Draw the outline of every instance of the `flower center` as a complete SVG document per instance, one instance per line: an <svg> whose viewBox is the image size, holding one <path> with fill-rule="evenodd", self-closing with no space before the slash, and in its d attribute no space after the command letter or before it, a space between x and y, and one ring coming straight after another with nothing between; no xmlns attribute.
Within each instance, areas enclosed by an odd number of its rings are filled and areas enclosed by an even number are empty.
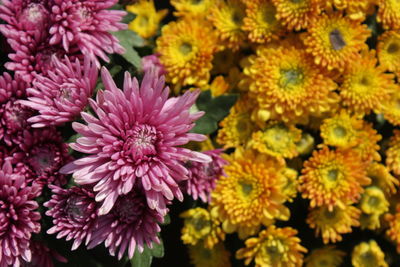
<svg viewBox="0 0 400 267"><path fill-rule="evenodd" d="M332 181L336 181L338 177L338 170L336 169L332 169L334 170L329 170L327 176L328 180Z"/></svg>
<svg viewBox="0 0 400 267"><path fill-rule="evenodd" d="M393 43L389 44L389 45L387 49L387 52L390 54L394 54L398 52L400 50L400 46L396 43Z"/></svg>
<svg viewBox="0 0 400 267"><path fill-rule="evenodd" d="M364 76L362 76L360 82L360 84L364 86L368 86L371 85L370 79L368 77Z"/></svg>
<svg viewBox="0 0 400 267"><path fill-rule="evenodd" d="M149 21L149 17L145 15L141 15L139 18L139 25L142 27L146 27L148 25Z"/></svg>
<svg viewBox="0 0 400 267"><path fill-rule="evenodd" d="M155 155L157 151L155 146L157 141L157 133L156 129L152 126L146 125L137 125L132 130L127 133L128 137L124 145L124 151L128 154L130 154L135 161L143 159L148 156Z"/></svg>
<svg viewBox="0 0 400 267"><path fill-rule="evenodd" d="M191 0L191 4L196 5L198 5L202 3L204 1L202 0Z"/></svg>
<svg viewBox="0 0 400 267"><path fill-rule="evenodd" d="M55 150L50 149L46 146L44 147L39 147L35 148L32 150L32 154L29 160L30 165L32 166L37 174L42 174L46 172L46 171L50 171L55 164L55 156L54 152Z"/></svg>
<svg viewBox="0 0 400 267"><path fill-rule="evenodd" d="M275 16L276 12L276 11L274 6L266 6L263 13L263 18L264 22L265 22L270 25L277 21Z"/></svg>
<svg viewBox="0 0 400 267"><path fill-rule="evenodd" d="M341 126L336 126L333 130L333 131L335 135L336 136L342 138L346 136L347 132L345 128Z"/></svg>
<svg viewBox="0 0 400 267"><path fill-rule="evenodd" d="M346 44L343 37L341 33L338 29L335 29L329 33L329 39L333 49L337 51L337 50L341 50Z"/></svg>
<svg viewBox="0 0 400 267"><path fill-rule="evenodd" d="M179 48L180 52L184 55L186 55L190 53L191 51L192 53L192 46L191 44L187 42L183 42Z"/></svg>
<svg viewBox="0 0 400 267"><path fill-rule="evenodd" d="M293 87L301 83L302 82L304 77L303 72L301 69L283 69L282 71L281 69L280 87L284 89L288 89L289 90L293 89Z"/></svg>
<svg viewBox="0 0 400 267"><path fill-rule="evenodd" d="M29 3L22 11L18 18L23 27L28 30L39 30L37 31L43 30L44 25L47 21L48 13L47 11L42 4L36 3Z"/></svg>
<svg viewBox="0 0 400 267"><path fill-rule="evenodd" d="M127 224L136 223L136 222L140 222L142 215L143 215L146 203L142 196L136 195L131 195L126 195L121 197L117 202L115 207L113 211L117 218L121 221Z"/></svg>
<svg viewBox="0 0 400 267"><path fill-rule="evenodd" d="M13 130L17 131L23 129L28 125L27 120L31 116L33 112L29 109L24 107L19 104L12 103L12 101L10 101L10 102L6 104L6 111L4 115L5 122L6 126L7 129L12 131Z"/></svg>
<svg viewBox="0 0 400 267"><path fill-rule="evenodd" d="M379 198L374 196L370 196L368 199L368 204L371 206L375 207L379 206L380 203L380 199Z"/></svg>
<svg viewBox="0 0 400 267"><path fill-rule="evenodd" d="M237 11L234 11L231 18L234 23L239 26L241 26L243 23L243 18L242 14Z"/></svg>
<svg viewBox="0 0 400 267"><path fill-rule="evenodd" d="M240 182L241 189L241 193L242 191L243 195L247 196L250 195L251 191L252 193L253 188L254 187L250 184L244 182Z"/></svg>
<svg viewBox="0 0 400 267"><path fill-rule="evenodd" d="M91 13L89 9L85 7L82 7L78 9L77 12L78 17L81 22L85 22L91 19Z"/></svg>
<svg viewBox="0 0 400 267"><path fill-rule="evenodd" d="M75 195L71 195L67 200L65 211L68 217L73 220L76 221L81 221L88 217L86 213L85 214L85 209L83 200L79 197Z"/></svg>
<svg viewBox="0 0 400 267"><path fill-rule="evenodd" d="M68 84L62 84L60 87L58 94L58 98L65 100L71 101L72 99L72 95L74 91L79 91L74 85Z"/></svg>
<svg viewBox="0 0 400 267"><path fill-rule="evenodd" d="M336 219L335 218L337 214L336 209L334 209L331 211L330 211L327 209L326 208L323 214L325 218L325 219L330 220Z"/></svg>

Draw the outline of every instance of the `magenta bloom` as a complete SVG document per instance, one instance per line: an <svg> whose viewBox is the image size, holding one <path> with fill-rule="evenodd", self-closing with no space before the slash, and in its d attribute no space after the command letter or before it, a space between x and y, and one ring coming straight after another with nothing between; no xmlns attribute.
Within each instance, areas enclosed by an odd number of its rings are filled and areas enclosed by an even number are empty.
<svg viewBox="0 0 400 267"><path fill-rule="evenodd" d="M66 144L64 144L60 134L53 128L45 128L43 129L34 129L30 131L25 131L23 137L24 143L20 143L21 151L14 152L13 157L18 160L15 168L17 173L24 175L27 184L37 184L41 187L48 184L64 185L67 181L65 176L59 172L60 168L71 161L72 159L68 152L68 148Z"/></svg>
<svg viewBox="0 0 400 267"><path fill-rule="evenodd" d="M157 54L153 54L143 57L141 60L142 70L145 72L147 72L151 70L151 69L155 69L156 74L159 76L166 74L166 71L164 67L161 63Z"/></svg>
<svg viewBox="0 0 400 267"><path fill-rule="evenodd" d="M189 109L194 103L200 91L187 92L182 96L168 99L169 89L164 87L165 82L164 78L156 76L154 72L147 72L139 88L138 81L125 72L124 91L117 88L108 71L103 67L102 72L102 79L106 90L98 92L96 101L90 99L91 106L97 117L84 112L81 115L88 125L73 123L73 129L84 137L77 138L77 142L70 145L73 149L91 155L77 160L61 169L63 173L74 173L73 176L78 184L94 184L94 189L96 193L96 201L104 201L99 214L107 214L111 209L119 196L128 194L137 181L143 186L149 207L166 215L166 199L171 200L175 197L182 201L183 195L177 183L187 178L187 170L179 162L189 160L203 162L207 162L211 159L204 154L180 147L190 141L201 141L207 138L203 135L188 132L194 125L194 121L203 115L203 111L190 114Z"/></svg>
<svg viewBox="0 0 400 267"><path fill-rule="evenodd" d="M13 144L18 144L21 142L20 138L24 130L29 130L29 126L27 119L32 116L33 112L30 108L23 106L16 101L23 98L24 98L27 84L18 78L18 75L14 80L9 73L4 73L0 78L0 141L4 141L9 147Z"/></svg>
<svg viewBox="0 0 400 267"><path fill-rule="evenodd" d="M22 100L18 102L37 111L41 114L27 120L32 123L32 127L45 127L53 125L59 125L73 120L77 117L87 104L88 100L91 96L95 87L98 75L97 68L93 59L88 56L85 58L83 67L78 59L72 63L66 56L63 63L54 56L53 61L54 71L48 71L47 76L37 75L33 83L33 88L27 88L27 94L29 95L28 100Z"/></svg>
<svg viewBox="0 0 400 267"><path fill-rule="evenodd" d="M87 245L91 238L97 218L97 204L95 201L93 192L90 190L76 186L68 189L63 189L58 186L50 185L53 194L51 200L45 203L44 206L50 208L45 214L53 218L53 222L54 226L47 231L48 234L53 234L58 233L57 238L61 238L66 237L67 242L72 239L74 240L72 247L72 250L76 250L85 239L85 244Z"/></svg>
<svg viewBox="0 0 400 267"><path fill-rule="evenodd" d="M208 163L195 162L189 161L184 164L189 169L189 178L190 179L183 181L183 187L187 194L191 196L196 200L199 198L204 202L210 202L211 198L211 191L215 188L215 184L221 175L225 175L223 168L223 166L227 164L227 161L223 159L220 155L223 150L221 149L217 149L213 150L205 151L203 153L210 156L212 159L212 161Z"/></svg>
<svg viewBox="0 0 400 267"><path fill-rule="evenodd" d="M152 249L153 242L160 243L157 234L161 229L157 223L163 223L163 216L154 209L150 209L146 203L146 198L143 193L143 190L137 187L132 192L119 198L110 213L99 217L99 222L88 248L92 248L105 241L105 246L109 249L110 255L115 256L117 252L120 260L127 249L129 258L133 257L136 247L141 254L145 244Z"/></svg>
<svg viewBox="0 0 400 267"><path fill-rule="evenodd" d="M7 160L3 165L0 171L0 259L0 266L20 266L21 259L30 263L32 257L30 247L30 240L32 233L38 233L40 230L40 214L35 211L38 207L37 202L33 200L37 194L38 188L34 186L32 187L21 187L24 183L24 177L12 173L12 168L11 163Z"/></svg>
<svg viewBox="0 0 400 267"><path fill-rule="evenodd" d="M44 244L40 242L35 241L31 241L30 245L30 249L32 253L32 258L30 262L22 263L22 266L26 266L47 267L53 267L54 265L53 261L54 259L60 262L66 263L67 261L68 260L55 251L49 248Z"/></svg>
<svg viewBox="0 0 400 267"><path fill-rule="evenodd" d="M126 29L127 25L120 22L126 12L117 10L110 10L108 9L119 2L116 0L52 0L51 16L52 24L49 30L51 37L48 44L52 45L61 44L67 53L71 45L75 44L79 47L83 54L91 54L99 57L108 62L108 58L104 52L109 53L124 53L124 50L116 37L109 33L111 31L118 31L122 29Z"/></svg>

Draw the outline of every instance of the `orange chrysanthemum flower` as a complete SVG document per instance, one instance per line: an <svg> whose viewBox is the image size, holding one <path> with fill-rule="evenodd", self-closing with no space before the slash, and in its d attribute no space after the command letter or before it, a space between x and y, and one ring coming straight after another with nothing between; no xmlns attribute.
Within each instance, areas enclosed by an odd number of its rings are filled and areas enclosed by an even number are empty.
<svg viewBox="0 0 400 267"><path fill-rule="evenodd" d="M382 103L386 103L390 98L390 94L394 91L394 75L385 73L385 68L377 65L377 61L374 50L369 51L365 50L361 52L361 58L356 62L352 63L343 75L343 81L341 86L339 89L341 98L343 103L349 111L352 111L358 114L368 114L371 110L378 112L383 109L382 107Z"/></svg>
<svg viewBox="0 0 400 267"><path fill-rule="evenodd" d="M374 160L376 161L380 161L381 157L378 151L379 151L380 147L378 143L383 137L374 129L372 124L365 121L363 121L363 126L361 130L357 134L359 140L358 144L351 149L357 152L360 156L362 161L366 163L369 163Z"/></svg>
<svg viewBox="0 0 400 267"><path fill-rule="evenodd" d="M391 175L389 171L385 165L376 162L372 162L374 163L369 164L367 171L367 176L371 178L372 182L371 185L381 188L385 193L388 196L396 193L397 189L396 187L400 184L398 179Z"/></svg>
<svg viewBox="0 0 400 267"><path fill-rule="evenodd" d="M370 179L366 176L365 165L361 160L358 154L352 150L330 150L324 146L321 150L313 152L312 157L304 163L304 167L302 170L302 175L299 180L300 184L299 190L304 198L310 199L310 206L313 207L325 205L331 210L336 206L344 209L348 203L353 203L357 201L363 191L362 186L370 184Z"/></svg>
<svg viewBox="0 0 400 267"><path fill-rule="evenodd" d="M311 228L315 229L316 236L321 235L324 243L325 244L332 242L334 243L342 240L341 234L344 234L352 232L352 227L356 227L360 225L358 219L359 219L361 211L355 207L349 205L345 205L341 208L339 207L335 207L332 209L326 206L319 207L311 210L308 215L306 222L308 223Z"/></svg>
<svg viewBox="0 0 400 267"><path fill-rule="evenodd" d="M272 4L271 0L249 0L246 4L246 16L244 19L243 31L244 30L248 33L248 37L250 41L257 43L265 43L274 40L278 39L285 31L284 27L281 24L276 17L276 7Z"/></svg>
<svg viewBox="0 0 400 267"><path fill-rule="evenodd" d="M210 24L203 20L189 19L186 19L175 22L171 22L162 28L162 34L157 40L157 51L160 55L160 60L167 72L167 79L174 84L185 85L206 86L210 77L210 72L212 65L213 54L217 49L217 38Z"/></svg>
<svg viewBox="0 0 400 267"><path fill-rule="evenodd" d="M283 194L281 189L286 180L281 171L283 167L273 159L263 154L259 154L250 150L244 151L238 147L233 155L228 159L230 164L225 166L226 176L222 176L217 182L216 188L212 193L212 210L223 223L222 227L226 233L231 233L237 230L240 238L244 238L257 232L262 224L267 225L271 224L274 219L288 220L289 216L289 209L282 204L286 201L286 196Z"/></svg>
<svg viewBox="0 0 400 267"><path fill-rule="evenodd" d="M246 247L238 250L236 254L236 259L245 259L245 265L249 265L252 260L255 259L255 266L258 267L266 266L283 267L300 267L303 263L303 253L307 253L307 249L300 245L301 240L296 236L298 231L290 227L278 228L272 224L266 230L262 230L257 237L250 238L245 241Z"/></svg>
<svg viewBox="0 0 400 267"><path fill-rule="evenodd" d="M351 257L352 265L355 267L386 267L390 266L386 262L384 253L378 245L375 240L371 240L368 242L363 242L354 247Z"/></svg>
<svg viewBox="0 0 400 267"><path fill-rule="evenodd" d="M355 116L350 116L350 114L343 109L341 112L337 114L330 118L325 119L320 127L321 135L326 145L336 146L342 148L350 148L355 146L359 141L358 136L358 132L362 127L362 121Z"/></svg>
<svg viewBox="0 0 400 267"><path fill-rule="evenodd" d="M400 12L399 14L400 6L400 2L396 0L378 0L377 3L379 7L377 17L377 21L381 23L384 29L389 30L400 29Z"/></svg>
<svg viewBox="0 0 400 267"><path fill-rule="evenodd" d="M267 124L267 126L261 131L254 132L251 140L248 145L262 153L268 154L281 160L284 158L292 158L298 155L296 143L301 140L301 130L297 128L293 125L286 125L281 122L272 121Z"/></svg>
<svg viewBox="0 0 400 267"><path fill-rule="evenodd" d="M344 257L346 253L342 251L335 248L335 246L325 246L325 247L313 250L310 255L306 257L305 262L305 267L322 267L326 266L333 267L337 267L341 266Z"/></svg>
<svg viewBox="0 0 400 267"><path fill-rule="evenodd" d="M308 28L309 26L313 24L322 11L322 2L319 0L305 0L301 1L279 0L271 0L276 7L277 11L277 18L290 30L299 30Z"/></svg>
<svg viewBox="0 0 400 267"><path fill-rule="evenodd" d="M191 0L171 0L171 5L175 8L176 12L174 12L174 15L178 17L190 17L191 19L194 17L199 18L197 17L205 18L208 14L209 10L212 6L214 4L214 0L195 0L197 1Z"/></svg>
<svg viewBox="0 0 400 267"><path fill-rule="evenodd" d="M220 38L224 47L229 48L233 50L238 50L239 48L244 42L246 38L246 34L242 29L243 24L243 20L245 16L245 5L239 0L223 0L218 2L212 7L211 11L209 18L213 23L216 29L215 30Z"/></svg>
<svg viewBox="0 0 400 267"><path fill-rule="evenodd" d="M276 48L268 48L260 47L257 51L257 55L249 58L250 65L245 68L244 72L248 77L250 93L253 98L257 100L259 107L264 113L264 120L271 119L275 119L293 123L297 120L301 120L313 113L320 113L330 109L330 108L337 100L337 95L331 91L336 90L336 85L332 80L325 76L325 73L313 64L309 56L301 49L297 49L293 47L283 46Z"/></svg>
<svg viewBox="0 0 400 267"><path fill-rule="evenodd" d="M400 204L398 204L396 208L396 213L394 214L389 214L389 213L385 215L385 219L389 225L389 229L386 232L390 239L396 243L397 247L397 252L400 253Z"/></svg>
<svg viewBox="0 0 400 267"><path fill-rule="evenodd" d="M396 31L387 31L380 36L378 40L377 49L379 61L380 65L386 70L396 73L398 76L400 73L400 32Z"/></svg>
<svg viewBox="0 0 400 267"><path fill-rule="evenodd" d="M386 165L390 171L393 171L396 175L400 175L400 130L394 130L393 132L393 136L390 138L389 147L386 152Z"/></svg>
<svg viewBox="0 0 400 267"><path fill-rule="evenodd" d="M220 123L221 128L218 132L217 138L217 142L225 148L235 147L247 144L248 140L250 140L252 133L259 128L251 121L251 114L254 107L254 103L245 96L242 96L235 104L231 109L229 115L223 119Z"/></svg>
<svg viewBox="0 0 400 267"><path fill-rule="evenodd" d="M340 12L329 14L323 14L312 24L308 27L308 31L303 35L303 41L306 47L306 51L314 56L314 62L319 65L323 66L330 70L337 69L342 72L347 65L359 58L358 52L367 47L365 43L366 39L370 36L370 32L365 24L361 24L359 20L352 20L349 18L343 16Z"/></svg>
<svg viewBox="0 0 400 267"><path fill-rule="evenodd" d="M180 217L184 219L184 226L182 229L182 234L181 238L184 244L196 245L198 243L202 243L204 247L208 249L213 249L214 245L221 241L225 240L225 234L220 227L220 224L216 217L215 219L207 209L199 208L190 209L182 213Z"/></svg>
<svg viewBox="0 0 400 267"><path fill-rule="evenodd" d="M231 267L230 258L230 253L225 247L223 243L219 243L212 248L214 249L208 249L203 246L204 245L200 243L194 246L189 246L189 254L191 262L195 267Z"/></svg>

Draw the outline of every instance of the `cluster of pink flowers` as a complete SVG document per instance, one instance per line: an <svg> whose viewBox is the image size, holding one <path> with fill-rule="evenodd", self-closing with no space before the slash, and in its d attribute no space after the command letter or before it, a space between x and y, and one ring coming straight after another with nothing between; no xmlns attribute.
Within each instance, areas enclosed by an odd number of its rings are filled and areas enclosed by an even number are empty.
<svg viewBox="0 0 400 267"><path fill-rule="evenodd" d="M199 95L199 91L189 91L179 97L169 97L169 90L162 75L166 72L155 55L144 57L142 64L145 75L141 83L126 72L122 91L117 87L108 71L102 67L101 76L105 90L99 90L94 101L92 97L97 82L100 65L99 58L108 61L107 53L124 53L123 49L110 31L125 29L126 25L120 22L126 12L107 9L116 4L117 0L17 0L13 1L3 0L0 9L0 18L7 23L0 25L0 30L14 51L8 55L11 61L5 67L14 74L2 73L0 80L0 266L18 266L26 264L48 267L53 266L53 258L64 263L66 259L46 246L44 233L55 234L60 238L73 241L72 250L77 249L82 243L89 249L103 243L110 253L120 258L127 254L131 259L135 253L160 242L158 233L173 199L183 200L183 192L206 202L217 178L223 174L222 167L225 163L220 156L221 151L196 152L184 147L190 141L204 141L206 136L190 132L196 120L202 116L203 112L190 113L190 109ZM73 159L58 127L68 126L70 122L79 137L69 146L74 150L87 155ZM51 217L53 224L49 229L42 229L41 220L45 215ZM39 210L45 191L51 192L51 196L43 205L48 209L41 215ZM73 122L81 118L85 123ZM70 173L74 179L68 182Z"/></svg>

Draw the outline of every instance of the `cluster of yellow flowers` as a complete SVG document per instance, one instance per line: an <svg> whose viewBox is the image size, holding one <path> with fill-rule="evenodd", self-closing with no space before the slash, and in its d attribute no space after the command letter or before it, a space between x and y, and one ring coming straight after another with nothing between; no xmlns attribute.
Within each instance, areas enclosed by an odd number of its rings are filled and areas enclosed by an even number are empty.
<svg viewBox="0 0 400 267"><path fill-rule="evenodd" d="M235 92L240 98L220 124L220 128L213 138L215 144L232 152L225 156L229 163L225 168L226 175L219 178L207 208L194 208L183 213L184 223L181 240L190 246L190 254L196 266L230 266L229 255L224 246L225 235L235 233L244 241L244 247L236 251L236 259L243 259L246 265L254 260L256 266L295 267L341 266L346 253L338 248L343 235L351 233L357 227L382 233L400 250L400 208L397 190L400 173L400 130L393 130L400 122L400 1L393 0L170 0L176 19L163 26L159 25L166 11L156 11L153 2L141 0L127 9L138 15L129 26L144 38L155 36L161 26L160 36L156 40L155 52L166 71L166 78L176 92L194 87L212 91L212 97ZM354 267L388 266L388 261L375 239L354 244L350 257ZM306 223L326 246L308 252L297 235L296 224L290 223L292 210L288 208L292 202L302 202L300 213L307 213Z"/></svg>

